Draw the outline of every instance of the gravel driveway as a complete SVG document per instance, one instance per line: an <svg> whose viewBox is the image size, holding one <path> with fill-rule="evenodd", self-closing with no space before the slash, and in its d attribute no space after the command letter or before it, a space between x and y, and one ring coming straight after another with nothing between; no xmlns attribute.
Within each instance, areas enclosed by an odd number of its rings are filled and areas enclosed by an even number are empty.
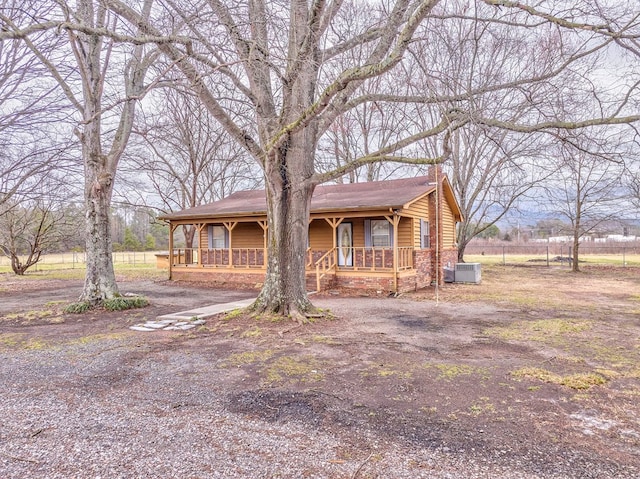
<svg viewBox="0 0 640 479"><path fill-rule="evenodd" d="M638 380L626 379L578 392L561 385L513 378L510 371L525 364L557 364L557 348L500 340L485 331L530 316L531 312L487 304L439 304L418 298L315 297L317 305L331 309L338 318L303 326L239 317L210 319L203 328L186 332L135 333L127 328L144 317L171 311L186 302L182 285L130 283L127 290L148 293L153 307L119 313L29 317L29 312L2 318L0 340L0 478L546 478L639 478ZM199 291L190 307L194 307L212 291ZM5 287L0 300L12 295Z"/></svg>

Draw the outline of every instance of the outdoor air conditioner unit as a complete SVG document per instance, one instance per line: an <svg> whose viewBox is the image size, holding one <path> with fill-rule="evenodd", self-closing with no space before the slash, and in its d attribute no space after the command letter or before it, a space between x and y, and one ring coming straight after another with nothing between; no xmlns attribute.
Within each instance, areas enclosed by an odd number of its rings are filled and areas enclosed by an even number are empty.
<svg viewBox="0 0 640 479"><path fill-rule="evenodd" d="M455 283L480 283L481 279L481 263L456 263L455 268Z"/></svg>

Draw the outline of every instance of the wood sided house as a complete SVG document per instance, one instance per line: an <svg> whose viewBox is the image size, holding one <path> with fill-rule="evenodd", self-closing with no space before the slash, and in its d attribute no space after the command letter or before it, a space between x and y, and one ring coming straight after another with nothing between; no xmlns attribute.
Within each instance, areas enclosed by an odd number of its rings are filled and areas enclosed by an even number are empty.
<svg viewBox="0 0 640 479"><path fill-rule="evenodd" d="M306 268L307 286L309 290L345 287L400 292L426 287L434 281L442 282L444 267L453 267L457 260L456 223L463 219L448 179L439 173L440 188L436 188L434 167L428 176L375 182L318 186L312 197ZM170 279L241 285L261 286L266 269L267 223L265 194L263 190L237 192L219 201L162 216L170 224L169 269ZM193 249L176 248L173 241L176 229L186 225L193 225L197 228Z"/></svg>

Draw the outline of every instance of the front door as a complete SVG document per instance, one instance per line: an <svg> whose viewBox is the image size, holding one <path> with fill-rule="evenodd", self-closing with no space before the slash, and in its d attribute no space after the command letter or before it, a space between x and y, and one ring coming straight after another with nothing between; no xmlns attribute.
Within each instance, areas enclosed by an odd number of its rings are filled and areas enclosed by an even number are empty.
<svg viewBox="0 0 640 479"><path fill-rule="evenodd" d="M353 246L352 223L341 223L337 229L338 260L338 266L344 266L353 267Z"/></svg>

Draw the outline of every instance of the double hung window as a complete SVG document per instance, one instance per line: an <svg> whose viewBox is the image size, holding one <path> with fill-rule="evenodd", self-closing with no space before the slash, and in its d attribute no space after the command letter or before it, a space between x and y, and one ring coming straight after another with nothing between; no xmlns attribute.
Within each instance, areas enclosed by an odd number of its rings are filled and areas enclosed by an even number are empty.
<svg viewBox="0 0 640 479"><path fill-rule="evenodd" d="M222 225L209 225L208 229L209 249L221 249L228 248L228 232L226 228Z"/></svg>
<svg viewBox="0 0 640 479"><path fill-rule="evenodd" d="M384 248L389 248L393 246L393 229L391 223L385 219L380 220L365 220L365 247Z"/></svg>

